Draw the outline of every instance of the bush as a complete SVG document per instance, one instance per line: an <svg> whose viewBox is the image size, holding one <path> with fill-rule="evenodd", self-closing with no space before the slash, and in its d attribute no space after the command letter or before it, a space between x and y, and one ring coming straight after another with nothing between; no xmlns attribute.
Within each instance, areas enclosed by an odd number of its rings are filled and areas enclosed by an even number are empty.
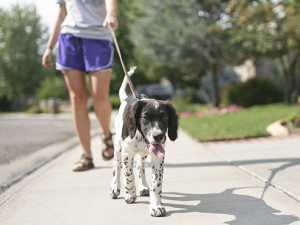
<svg viewBox="0 0 300 225"><path fill-rule="evenodd" d="M44 99L55 98L59 98L64 99L68 97L67 92L64 83L59 77L49 76L45 78L45 79L42 83L40 88L38 89L37 94L37 99L38 101Z"/></svg>
<svg viewBox="0 0 300 225"><path fill-rule="evenodd" d="M184 112L195 113L200 110L207 110L211 108L211 106L207 105L198 104L194 103L191 103L191 96L185 96L178 94L176 94L172 99L172 104L176 109L179 113L180 113Z"/></svg>
<svg viewBox="0 0 300 225"><path fill-rule="evenodd" d="M119 109L121 103L118 95L113 95L109 97L112 105L113 110L114 109Z"/></svg>
<svg viewBox="0 0 300 225"><path fill-rule="evenodd" d="M118 95L112 95L110 96L109 97L110 101L112 105L112 109L117 110L119 109L121 103ZM88 101L88 106L87 106L89 111L94 111L94 104L92 100L89 103Z"/></svg>
<svg viewBox="0 0 300 225"><path fill-rule="evenodd" d="M289 116L286 120L288 126L291 127L299 127L300 129L300 113L296 114L298 113L293 113L293 114Z"/></svg>
<svg viewBox="0 0 300 225"><path fill-rule="evenodd" d="M221 106L224 107L234 104L245 107L248 107L256 105L261 105L279 102L283 101L284 95L283 90L271 80L267 78L259 79L255 78L249 80L244 83L233 83L225 87L226 88L222 91L221 98Z"/></svg>
<svg viewBox="0 0 300 225"><path fill-rule="evenodd" d="M24 113L29 114L33 114L42 113L41 108L40 110L39 106L35 105L33 105Z"/></svg>

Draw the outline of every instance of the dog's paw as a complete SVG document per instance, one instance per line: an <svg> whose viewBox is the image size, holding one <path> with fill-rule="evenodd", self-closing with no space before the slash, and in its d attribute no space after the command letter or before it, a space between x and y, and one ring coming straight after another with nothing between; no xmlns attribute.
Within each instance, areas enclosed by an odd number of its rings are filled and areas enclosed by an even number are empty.
<svg viewBox="0 0 300 225"><path fill-rule="evenodd" d="M145 188L141 190L140 191L140 196L149 196L149 188Z"/></svg>
<svg viewBox="0 0 300 225"><path fill-rule="evenodd" d="M131 194L127 193L126 193L124 198L126 203L129 204L134 203L136 200L136 195Z"/></svg>
<svg viewBox="0 0 300 225"><path fill-rule="evenodd" d="M120 194L120 189L116 189L110 188L109 193L111 195L112 199L116 199Z"/></svg>
<svg viewBox="0 0 300 225"><path fill-rule="evenodd" d="M152 216L157 217L161 217L166 215L166 211L164 206L161 204L157 205L159 206L154 206L150 204L149 209L151 217Z"/></svg>

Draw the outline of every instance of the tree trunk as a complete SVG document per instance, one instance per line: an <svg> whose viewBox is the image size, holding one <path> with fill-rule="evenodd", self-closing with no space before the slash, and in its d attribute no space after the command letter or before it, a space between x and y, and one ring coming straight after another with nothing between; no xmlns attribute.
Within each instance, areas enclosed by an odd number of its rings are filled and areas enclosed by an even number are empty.
<svg viewBox="0 0 300 225"><path fill-rule="evenodd" d="M291 103L297 103L297 101L299 93L299 69L298 62L299 56L300 55L296 54L291 61L290 70L291 82Z"/></svg>
<svg viewBox="0 0 300 225"><path fill-rule="evenodd" d="M283 77L284 85L284 103L287 104L290 102L290 97L291 93L290 90L290 79L289 72L286 68L286 66L284 60L284 56L282 57L280 57L280 61L282 68Z"/></svg>
<svg viewBox="0 0 300 225"><path fill-rule="evenodd" d="M193 75L194 77L198 83L202 92L204 99L206 103L212 105L212 102L208 94L202 81L200 77L200 75L194 74Z"/></svg>
<svg viewBox="0 0 300 225"><path fill-rule="evenodd" d="M217 65L213 64L215 65L211 65L211 87L212 99L212 103L214 107L220 106L219 105L219 90L218 86L217 71Z"/></svg>
<svg viewBox="0 0 300 225"><path fill-rule="evenodd" d="M300 94L300 66L298 66L298 67L295 71L295 84L294 89L292 95L292 103L296 103L298 102L298 98Z"/></svg>

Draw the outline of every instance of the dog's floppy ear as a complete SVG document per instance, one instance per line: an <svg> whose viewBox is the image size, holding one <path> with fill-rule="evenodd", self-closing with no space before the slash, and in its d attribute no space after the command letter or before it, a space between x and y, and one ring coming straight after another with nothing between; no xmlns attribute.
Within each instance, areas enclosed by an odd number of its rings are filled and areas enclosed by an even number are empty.
<svg viewBox="0 0 300 225"><path fill-rule="evenodd" d="M127 109L124 115L124 125L126 122L127 126L127 132L126 132L129 137L130 134L131 139L135 136L136 130L138 127L139 120L141 112L142 109L145 104L146 106L146 102L141 101L137 101Z"/></svg>
<svg viewBox="0 0 300 225"><path fill-rule="evenodd" d="M170 103L168 100L166 103L166 105L168 112L169 116L168 129L168 135L171 141L175 141L177 139L178 135L179 117L175 109Z"/></svg>

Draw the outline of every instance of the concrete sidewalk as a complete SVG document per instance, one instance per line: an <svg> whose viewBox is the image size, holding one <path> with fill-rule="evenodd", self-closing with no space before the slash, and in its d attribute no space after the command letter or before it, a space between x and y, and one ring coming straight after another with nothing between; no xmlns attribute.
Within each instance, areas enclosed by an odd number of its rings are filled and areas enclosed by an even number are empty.
<svg viewBox="0 0 300 225"><path fill-rule="evenodd" d="M111 199L108 193L110 183L112 176L112 161L108 162L103 161L100 156L101 143L99 137L92 139L92 148L94 155L96 168L90 171L74 173L71 169L74 162L78 160L81 152L78 146L61 155L5 192L0 197L0 224L52 224L149 224L222 224L255 225L262 224L267 225L300 224L300 203L272 186L266 187L266 183L252 174L243 170L237 166L227 162L223 157L223 148L227 157L236 157L237 161L245 161L250 151L259 148L262 153L264 149L259 146L273 145L271 141L262 145L258 144L238 155L238 150L243 150L247 148L247 144L234 146L235 152L230 152L229 145L219 145L205 146L193 140L185 133L180 132L179 138L175 143L167 142L163 191L163 202L167 211L166 217L158 218L151 217L148 211L149 197L138 197L135 204L126 204L122 196L115 200ZM253 166L249 169L256 169L255 164L261 162L261 156L269 159L265 163L277 163L284 165L288 162L297 162L291 159L299 159L299 155L293 150L289 151L288 155L277 155L281 150L286 152L290 145L276 143L280 148L275 153L255 154L248 159L253 162L246 164ZM295 164L289 164L288 171L299 176L299 167ZM151 179L150 161L148 158L146 172L149 184ZM293 176L287 176L287 180L291 179L299 188L300 181ZM281 157L291 160L272 161ZM284 182L286 188L290 188L290 183ZM270 179L270 171L265 177ZM267 165L263 170L268 171ZM273 176L274 181L278 173ZM272 164L270 168L277 167ZM282 166L281 171L286 168ZM260 172L258 167L256 172Z"/></svg>

